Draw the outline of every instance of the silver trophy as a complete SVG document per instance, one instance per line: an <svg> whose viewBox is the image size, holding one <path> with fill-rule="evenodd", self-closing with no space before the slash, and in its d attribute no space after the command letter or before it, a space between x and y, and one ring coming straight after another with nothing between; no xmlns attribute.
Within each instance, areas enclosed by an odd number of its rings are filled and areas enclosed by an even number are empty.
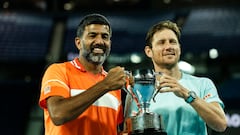
<svg viewBox="0 0 240 135"><path fill-rule="evenodd" d="M162 121L163 121L161 115L159 115L155 113L149 111L150 103L150 101L156 93L154 92L158 92L155 90L156 84L156 76L161 74L153 72L153 70L149 69L138 69L133 72L134 85L131 89L127 89L127 92L131 94L132 98L136 99L138 103L139 110L136 116L131 116L130 120L131 122L131 135L167 135L167 134L164 129Z"/></svg>

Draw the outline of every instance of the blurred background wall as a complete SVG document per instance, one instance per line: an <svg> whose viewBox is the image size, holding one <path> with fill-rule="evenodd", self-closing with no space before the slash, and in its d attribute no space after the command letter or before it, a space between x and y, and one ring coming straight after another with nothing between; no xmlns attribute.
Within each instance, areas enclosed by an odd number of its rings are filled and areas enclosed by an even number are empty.
<svg viewBox="0 0 240 135"><path fill-rule="evenodd" d="M1 0L0 5L0 65L1 117L1 128L0 134L7 135L43 135L43 115L41 110L38 105L41 78L47 66L54 62L60 62L70 60L75 57L78 52L74 44L75 31L81 17L89 13L101 13L107 17L111 23L113 28L112 47L111 54L104 65L106 70L117 65L123 66L128 70L133 70L144 67L151 68L151 61L144 55L143 50L145 43L145 35L149 27L161 20L171 20L177 22L182 28L182 37L181 41L182 49L181 64L181 69L192 74L199 76L205 76L211 78L217 86L220 96L223 100L226 106L225 110L228 118L228 127L225 133L219 133L209 130L209 135L240 135L240 107L239 103L240 99L240 64L239 60L240 56L240 0L60 0ZM183 64L190 64L187 66Z"/></svg>

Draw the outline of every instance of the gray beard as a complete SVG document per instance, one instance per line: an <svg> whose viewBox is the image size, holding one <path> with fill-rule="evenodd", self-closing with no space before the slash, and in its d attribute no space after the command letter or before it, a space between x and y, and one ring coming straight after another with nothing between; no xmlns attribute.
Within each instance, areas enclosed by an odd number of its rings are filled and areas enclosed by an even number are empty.
<svg viewBox="0 0 240 135"><path fill-rule="evenodd" d="M107 57L106 54L102 55L95 55L92 53L87 53L85 57L88 61L92 63L96 64L100 65L98 64L103 64Z"/></svg>
<svg viewBox="0 0 240 135"><path fill-rule="evenodd" d="M105 52L107 53L101 54L95 54L90 51L87 51L87 48L86 50L84 46L84 49L82 51L82 56L88 61L94 64L101 65L99 64L103 64L109 54L110 51Z"/></svg>

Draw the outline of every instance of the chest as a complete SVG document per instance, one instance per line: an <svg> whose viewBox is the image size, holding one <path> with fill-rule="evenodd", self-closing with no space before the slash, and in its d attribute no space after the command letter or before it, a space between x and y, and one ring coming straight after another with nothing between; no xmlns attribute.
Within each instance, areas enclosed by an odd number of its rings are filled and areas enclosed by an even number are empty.
<svg viewBox="0 0 240 135"><path fill-rule="evenodd" d="M87 89L100 81L104 79L104 76L100 74L96 74L96 75L91 73L79 71L80 70L73 70L70 72L68 72L67 76L68 81L68 85L70 88L71 89Z"/></svg>

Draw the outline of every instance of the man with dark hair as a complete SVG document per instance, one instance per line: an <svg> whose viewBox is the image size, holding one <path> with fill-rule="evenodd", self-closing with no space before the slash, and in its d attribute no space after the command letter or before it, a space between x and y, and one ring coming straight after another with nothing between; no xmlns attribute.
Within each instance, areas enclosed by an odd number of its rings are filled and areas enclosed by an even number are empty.
<svg viewBox="0 0 240 135"><path fill-rule="evenodd" d="M124 68L120 67L111 68L108 73L104 70L102 65L106 59L110 52L112 30L109 21L103 16L99 14L91 14L84 17L77 28L77 35L75 39L75 44L79 52L79 57L78 57L71 61L62 63L54 63L48 67L42 79L41 92L39 103L40 107L44 110L45 131L45 135L118 135L117 126L122 122L123 118L121 99L121 93L120 89L125 86L126 81L126 77L124 73Z"/></svg>

